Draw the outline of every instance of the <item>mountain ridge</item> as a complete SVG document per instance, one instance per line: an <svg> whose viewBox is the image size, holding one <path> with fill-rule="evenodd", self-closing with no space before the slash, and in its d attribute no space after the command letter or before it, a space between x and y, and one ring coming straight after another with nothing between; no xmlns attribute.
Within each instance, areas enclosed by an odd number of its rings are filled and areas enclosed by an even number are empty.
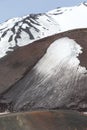
<svg viewBox="0 0 87 130"><path fill-rule="evenodd" d="M62 32L78 28L86 28L87 26L86 24L87 22L85 15L86 16L87 9L85 5L87 4L85 3L83 4L78 5L80 6L68 7L67 7L55 9L46 13L38 14L32 14L22 17L11 19L6 22L2 24L0 24L0 56L1 58L6 55L7 55L8 50L9 52L14 51L14 47L16 46L21 47L19 46L24 46L28 44L33 42L34 41L42 38L45 37ZM80 13L80 17L79 15Z"/></svg>

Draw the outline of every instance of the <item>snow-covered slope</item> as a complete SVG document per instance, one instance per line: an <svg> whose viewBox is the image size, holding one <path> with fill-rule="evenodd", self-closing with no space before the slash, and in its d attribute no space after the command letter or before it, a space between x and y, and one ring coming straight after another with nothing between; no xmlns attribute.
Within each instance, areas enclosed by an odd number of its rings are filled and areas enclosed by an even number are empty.
<svg viewBox="0 0 87 130"><path fill-rule="evenodd" d="M46 78L53 75L55 72L55 75L58 70L60 71L61 66L62 66L67 63L68 68L69 70L69 66L73 68L77 66L78 66L78 71L81 72L83 70L85 70L85 68L79 66L80 62L77 57L82 53L82 48L77 44L76 43L76 42L66 37L64 38L60 38L62 39L56 40L53 44L52 43L48 49L46 54L45 55L39 62L36 66L37 67L35 67L38 72L43 75L46 75Z"/></svg>
<svg viewBox="0 0 87 130"><path fill-rule="evenodd" d="M66 108L87 110L87 73L86 66L82 66L81 64L81 60L79 59L79 55L82 55L84 51L84 48L78 43L72 39L68 37L63 37L59 39L58 39L51 44L44 55L31 70L26 75L3 94L0 99L1 106L2 108L2 104L6 104L7 105L7 109L15 111L27 110L42 109ZM10 106L8 109L8 104L10 104Z"/></svg>
<svg viewBox="0 0 87 130"><path fill-rule="evenodd" d="M21 18L14 18L7 21L1 24L0 25L0 57L2 57L6 55L6 52L11 51L13 51L13 47L18 46L23 46L32 42L38 39L61 32L62 32L73 29L80 28L87 28L87 16L86 18L87 12L87 4L85 3L81 4L79 6L71 7L58 8L56 9L43 14L32 14L25 16Z"/></svg>

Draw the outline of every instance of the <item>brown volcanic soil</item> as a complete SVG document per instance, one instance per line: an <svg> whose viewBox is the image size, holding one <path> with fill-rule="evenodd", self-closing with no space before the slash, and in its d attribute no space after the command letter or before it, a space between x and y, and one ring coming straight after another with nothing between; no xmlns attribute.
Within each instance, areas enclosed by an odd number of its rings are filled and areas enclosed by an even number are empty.
<svg viewBox="0 0 87 130"><path fill-rule="evenodd" d="M44 54L46 51L49 45L57 39L61 38L62 37L68 37L74 39L78 43L84 48L83 51L83 55L82 53L79 57L82 66L83 66L87 67L87 36L87 29L80 29L76 30L69 31L62 33L58 34L45 38L44 38L26 46L17 48L12 52L11 52L6 56L0 60L0 93L4 92L7 89L21 79L27 72L31 70L31 69Z"/></svg>
<svg viewBox="0 0 87 130"><path fill-rule="evenodd" d="M3 130L87 130L87 116L81 115L80 113L73 111L63 111L59 110L61 111L52 111L36 112L32 112L22 113L12 114L0 116L0 129Z"/></svg>
<svg viewBox="0 0 87 130"><path fill-rule="evenodd" d="M15 83L25 75L25 73L31 69L44 54L46 51L46 50L51 43L56 39L57 39L54 35L54 39L53 37L44 39L42 40L37 41L33 43L23 47L20 47L16 49L0 60L0 93L4 92L5 90L9 88L9 86L13 85Z"/></svg>
<svg viewBox="0 0 87 130"><path fill-rule="evenodd" d="M11 111L15 110L17 111L36 110L40 109L39 107L38 107L34 109L31 104L31 108L27 108L27 106L26 106L23 108L22 109L18 108L18 104L16 105L16 109L14 109L13 104L17 102L18 98L21 100L19 97L19 93L21 93L20 87L22 90L24 86L27 82L25 84L26 78L28 81L30 77L36 73L31 73L30 71L33 67L38 61L45 53L50 44L54 42L56 40L63 37L68 37L75 40L76 42L80 44L80 45L83 49L83 53L79 56L81 66L83 66L87 68L87 59L86 61L87 55L87 29L78 29L76 30L69 31L62 33L58 34L44 38L26 46L18 48L15 49L14 52L9 53L9 54L0 60L0 91L1 95L0 100L0 111L5 111L3 110L8 109ZM87 111L87 98L86 94L87 90L86 84L87 78L85 75L84 77L80 82L78 79L77 84L75 87L76 94L75 96L72 91L72 95L76 98L74 100L73 97L70 98L70 102L68 103L74 102L72 103L76 103L76 105L75 107L70 104L69 109L76 109L80 111ZM51 104L51 106L49 109L56 109L63 108L68 109L64 106L59 105L58 107L52 107L55 105ZM33 102L34 100L37 105L38 100L34 97ZM46 108L44 106L44 102L43 104L43 108L40 108L43 109L48 109L48 107ZM30 72L30 76L29 78L27 74ZM27 91L29 87L25 89ZM78 100L79 100L79 102L75 101ZM81 106L78 105L81 103ZM34 82L33 80L31 84ZM27 96L30 94L26 93L28 94ZM80 93L79 95L77 94ZM43 96L42 99L43 101ZM50 80L49 82L51 82ZM16 86L16 90L15 88ZM39 94L38 96L40 96ZM38 79L38 76L37 77ZM17 89L18 88L20 89ZM32 90L33 92L33 89ZM25 100L24 101L25 103ZM21 105L22 107L22 104Z"/></svg>

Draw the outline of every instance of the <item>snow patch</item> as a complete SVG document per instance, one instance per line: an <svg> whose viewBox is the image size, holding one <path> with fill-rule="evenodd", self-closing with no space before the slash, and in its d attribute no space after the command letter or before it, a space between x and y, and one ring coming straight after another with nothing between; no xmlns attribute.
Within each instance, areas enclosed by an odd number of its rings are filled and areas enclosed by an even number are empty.
<svg viewBox="0 0 87 130"><path fill-rule="evenodd" d="M82 53L82 47L72 39L68 38L69 37L65 37L63 38L59 38L61 39L57 40L51 44L46 53L38 63L35 67L35 69L36 69L38 73L44 74L51 75L54 73L56 67L57 70L60 69L61 66L66 64L67 65L68 65L73 68L74 67L78 67L78 70L81 74L81 72L85 72L86 70L86 68L84 67L82 67L79 65L80 63L79 59L76 57L80 56L78 55ZM58 65L58 69L57 67Z"/></svg>
<svg viewBox="0 0 87 130"><path fill-rule="evenodd" d="M87 116L87 112L83 112L81 113Z"/></svg>
<svg viewBox="0 0 87 130"><path fill-rule="evenodd" d="M61 8L54 10L53 10L49 12L48 11L48 15L49 15L53 18L55 22L59 23L61 30L61 32L73 29L80 28L87 28L87 20L86 16L87 10L86 6L83 4L79 5L81 6L67 7ZM57 15L53 15L56 13L57 13ZM59 9L59 13L58 11Z"/></svg>
<svg viewBox="0 0 87 130"><path fill-rule="evenodd" d="M2 115L4 115L11 113L9 111L5 111L5 112L0 113L0 117Z"/></svg>

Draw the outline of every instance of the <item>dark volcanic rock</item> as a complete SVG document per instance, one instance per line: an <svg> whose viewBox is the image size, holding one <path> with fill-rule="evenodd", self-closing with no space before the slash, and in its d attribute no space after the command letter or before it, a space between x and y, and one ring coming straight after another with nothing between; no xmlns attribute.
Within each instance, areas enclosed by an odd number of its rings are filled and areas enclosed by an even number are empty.
<svg viewBox="0 0 87 130"><path fill-rule="evenodd" d="M0 116L0 129L3 130L87 130L87 116L81 115L80 113L72 111L47 111L45 112L38 112L22 113L12 114L5 116Z"/></svg>
<svg viewBox="0 0 87 130"><path fill-rule="evenodd" d="M27 46L15 49L15 51L11 53L1 60L0 65L0 69L2 66L2 73L0 77L0 81L4 83L4 88L1 89L2 85L0 84L1 93L0 100L0 108L2 111L2 106L6 106L5 110L6 109L8 109L11 111L24 111L28 110L49 109L75 109L81 111L87 111L87 75L86 71L87 65L87 59L86 61L87 55L87 29L78 29L80 30L75 30L62 33L49 37L39 40ZM46 75L48 74L43 70L43 74L42 71L41 66L42 66L41 62L44 57L47 50L50 45L56 40L63 37L67 37L71 39L74 39L82 48L82 54L78 55L78 58L80 62L76 68L73 67L68 64L64 60L54 68L53 72L55 72L50 75ZM46 71L49 70L51 63L47 69L47 63L43 62L45 64L43 69L46 68ZM80 73L79 72L79 66L80 66L85 69L85 71ZM4 77L5 74L6 76L6 81L1 81ZM39 72L38 67L39 65L40 70ZM6 70L4 68L5 66Z"/></svg>

